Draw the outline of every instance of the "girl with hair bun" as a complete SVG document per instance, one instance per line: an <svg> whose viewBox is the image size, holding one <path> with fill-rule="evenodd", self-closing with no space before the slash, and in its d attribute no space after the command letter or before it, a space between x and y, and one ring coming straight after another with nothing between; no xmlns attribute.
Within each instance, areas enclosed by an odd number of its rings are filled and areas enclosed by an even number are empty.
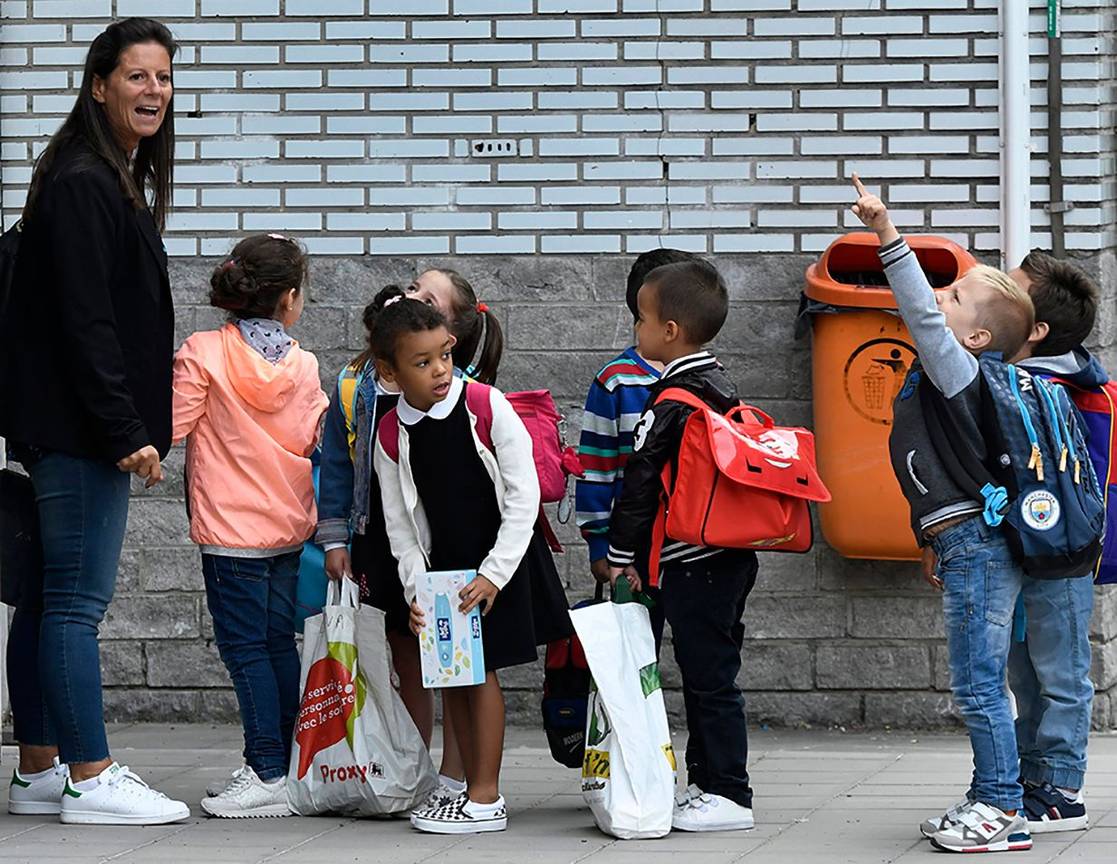
<svg viewBox="0 0 1117 864"><path fill-rule="evenodd" d="M187 441L187 479L191 539L200 546L208 607L212 615L217 646L235 687L244 731L244 763L222 790L200 802L206 814L230 818L288 815L285 780L299 698L300 659L295 644L295 603L299 560L304 542L314 533L316 518L311 460L328 400L320 387L317 359L287 334L303 311L308 257L297 242L277 233L244 238L212 274L210 303L230 312L230 321L218 330L195 333L181 347L174 362L173 438Z"/></svg>

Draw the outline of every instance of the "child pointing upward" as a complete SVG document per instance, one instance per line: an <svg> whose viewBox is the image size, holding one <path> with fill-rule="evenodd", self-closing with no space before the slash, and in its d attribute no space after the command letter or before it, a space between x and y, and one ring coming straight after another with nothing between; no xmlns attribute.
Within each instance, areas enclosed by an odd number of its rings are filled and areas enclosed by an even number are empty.
<svg viewBox="0 0 1117 864"><path fill-rule="evenodd" d="M1029 849L1032 841L1021 809L1022 789L1011 705L1004 686L1014 607L1024 578L1001 529L988 526L980 516L983 506L955 484L935 449L918 389L929 386L938 390L982 460L986 449L981 429L982 393L977 356L987 351L1014 357L1033 328L1034 310L1029 296L1004 274L988 266L976 266L948 288L934 293L913 253L894 226L882 201L867 191L855 174L852 181L859 197L851 210L881 239L880 257L901 314L911 333L919 357L895 402L889 445L893 469L911 509L913 530L921 547L930 544L939 558L953 700L967 723L975 765L971 783L963 799L940 816L925 821L919 830L939 849L956 852L985 852Z"/></svg>

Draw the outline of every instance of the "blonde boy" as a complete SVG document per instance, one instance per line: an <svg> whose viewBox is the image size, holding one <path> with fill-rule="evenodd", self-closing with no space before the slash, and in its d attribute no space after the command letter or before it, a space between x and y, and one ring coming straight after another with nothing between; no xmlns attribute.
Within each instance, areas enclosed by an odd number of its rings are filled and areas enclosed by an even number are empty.
<svg viewBox="0 0 1117 864"><path fill-rule="evenodd" d="M1028 294L1006 275L988 266L977 266L945 290L933 292L914 254L893 225L881 200L867 192L855 174L853 181L859 197L852 210L881 240L880 257L900 312L911 333L919 357L896 401L889 445L893 469L911 509L913 529L920 546L931 545L939 560L953 700L968 726L974 761L973 779L964 799L941 816L924 821L921 830L937 848L954 852L988 852L1030 849L1032 842L1022 808L1022 791L1013 717L1005 682L1013 615L1023 576L1000 529L988 526L980 515L984 506L956 485L938 456L923 411L919 388L936 387L982 459L985 455L981 428L982 394L977 356L994 351L1009 359L1022 348L1034 326L1034 309Z"/></svg>

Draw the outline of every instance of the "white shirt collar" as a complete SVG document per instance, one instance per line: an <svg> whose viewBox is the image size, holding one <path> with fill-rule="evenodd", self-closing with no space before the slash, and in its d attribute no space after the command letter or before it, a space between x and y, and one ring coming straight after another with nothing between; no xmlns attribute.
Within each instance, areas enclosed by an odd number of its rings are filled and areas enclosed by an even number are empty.
<svg viewBox="0 0 1117 864"><path fill-rule="evenodd" d="M454 376L451 381L450 389L446 398L436 403L427 411L421 411L409 404L402 395L397 405L397 414L400 421L405 425L414 425L426 416L438 420L444 419L450 415L462 393L464 384L461 378Z"/></svg>

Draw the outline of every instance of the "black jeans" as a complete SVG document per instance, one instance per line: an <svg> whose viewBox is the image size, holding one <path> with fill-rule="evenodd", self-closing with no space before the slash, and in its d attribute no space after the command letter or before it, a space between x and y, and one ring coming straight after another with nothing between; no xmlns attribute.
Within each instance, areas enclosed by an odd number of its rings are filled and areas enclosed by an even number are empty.
<svg viewBox="0 0 1117 864"><path fill-rule="evenodd" d="M727 550L710 558L692 562L665 565L661 579L661 602L673 635L675 657L681 672L688 731L686 762L688 781L708 793L720 795L746 807L753 806L747 766L748 747L744 697L736 682L741 663L744 626L741 620L747 597L757 580L757 557L750 551Z"/></svg>

